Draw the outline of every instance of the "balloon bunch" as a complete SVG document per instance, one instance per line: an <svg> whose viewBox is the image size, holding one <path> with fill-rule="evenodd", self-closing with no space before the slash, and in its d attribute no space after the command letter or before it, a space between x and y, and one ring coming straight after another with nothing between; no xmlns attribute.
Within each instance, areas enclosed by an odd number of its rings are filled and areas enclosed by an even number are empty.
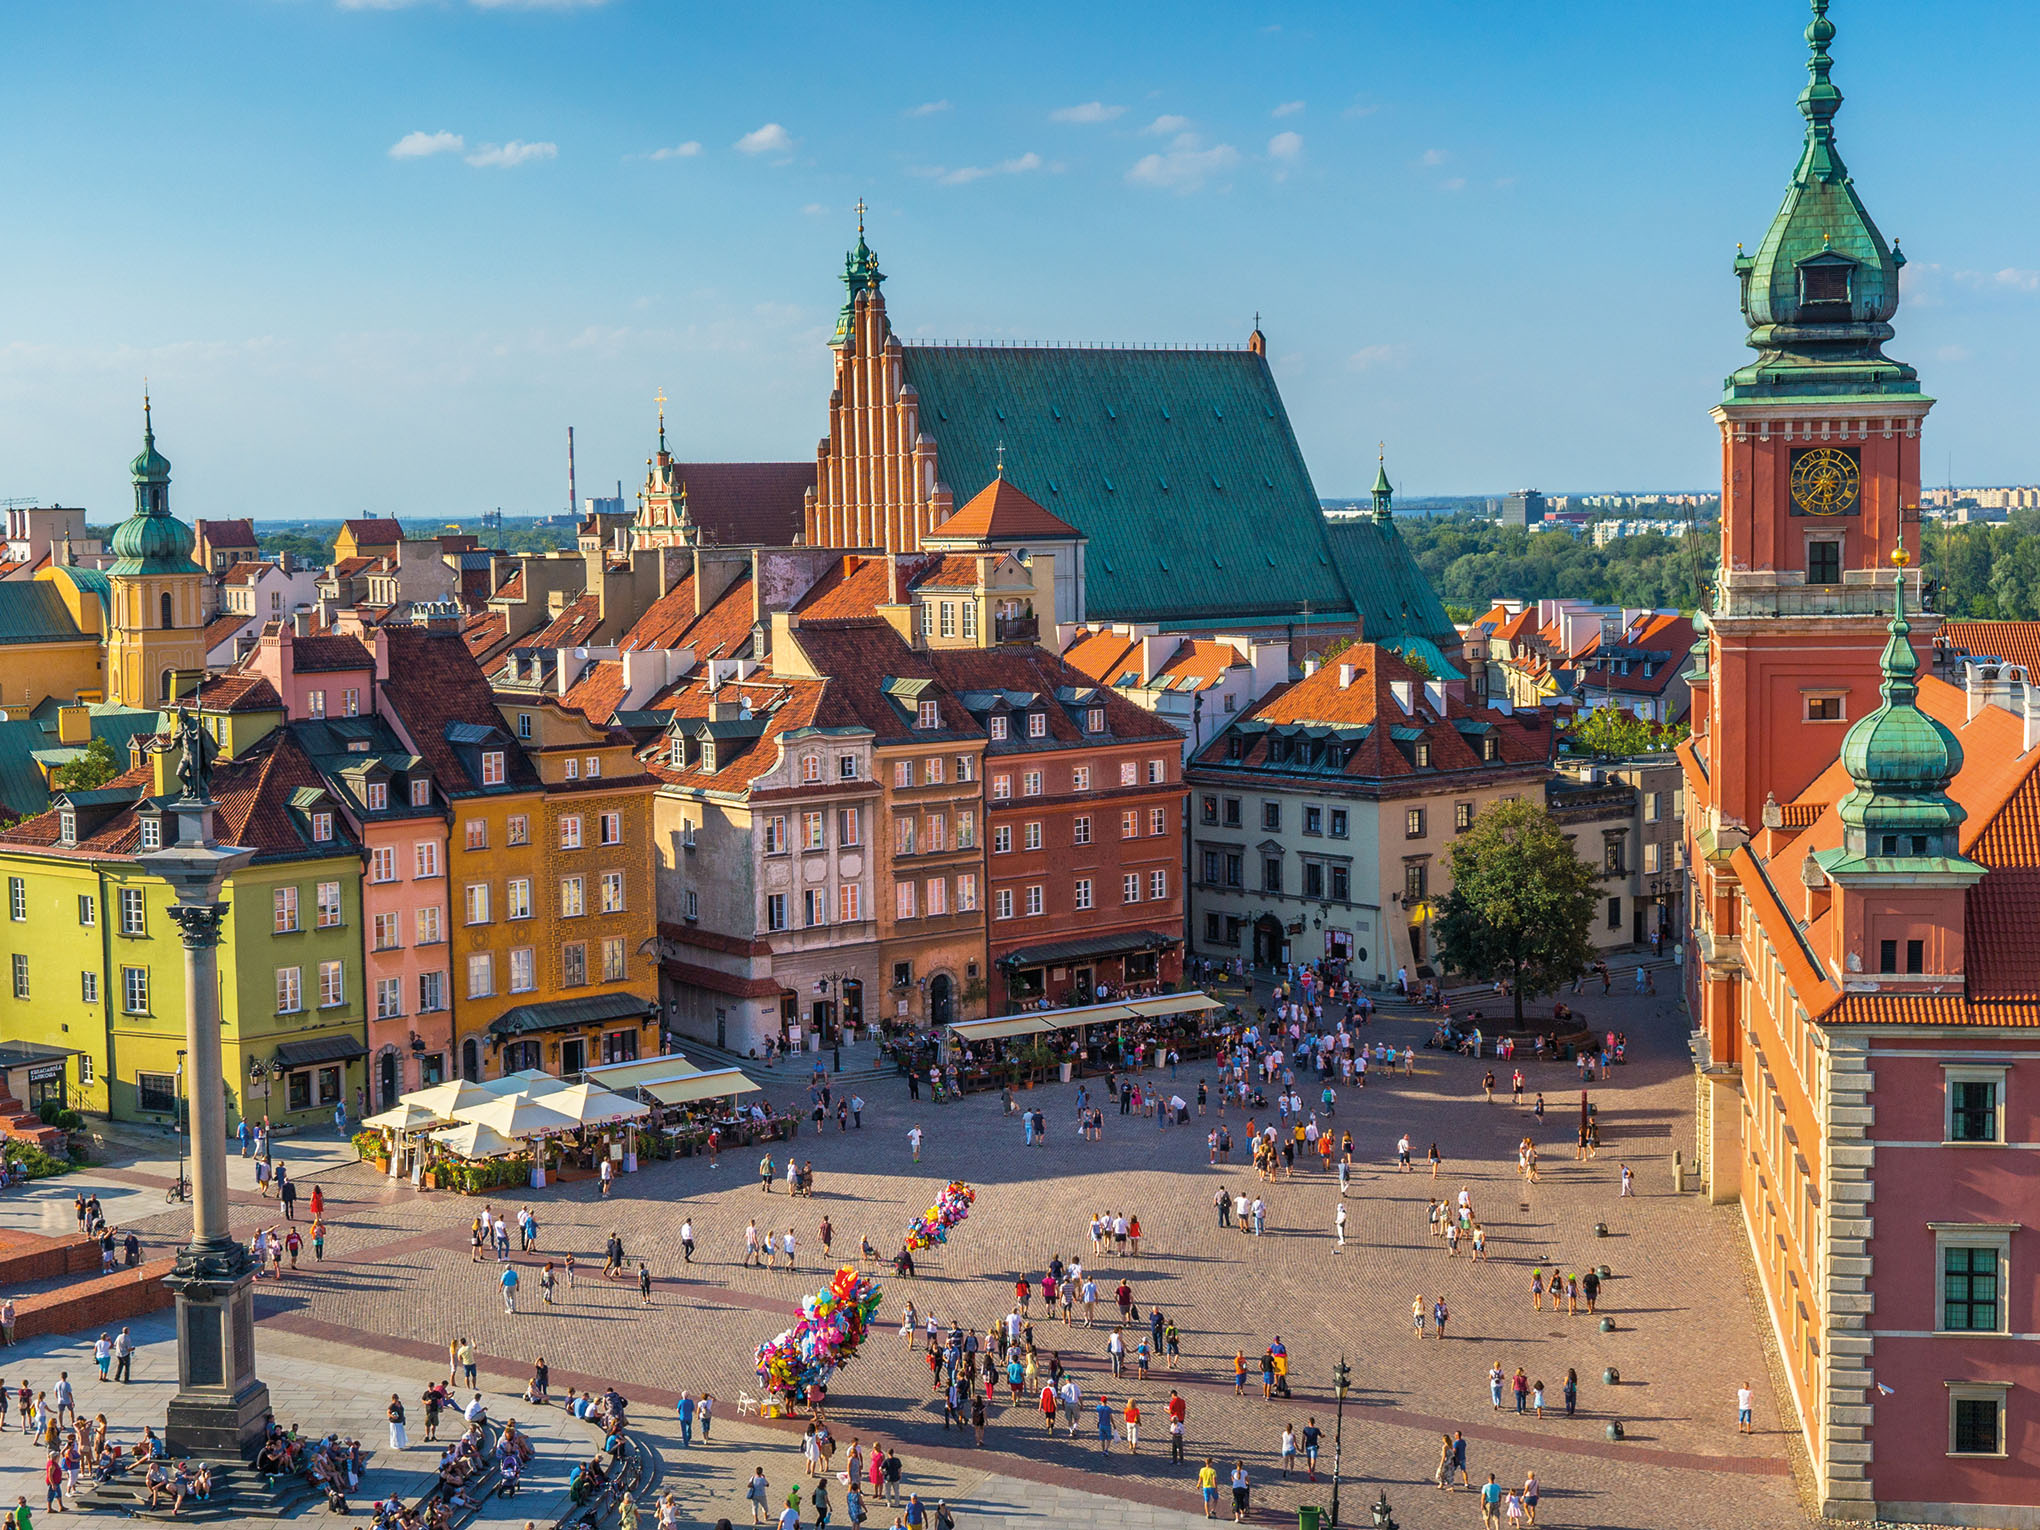
<svg viewBox="0 0 2040 1530"><path fill-rule="evenodd" d="M935 1206L915 1219L907 1231L904 1243L909 1250L917 1251L946 1242L948 1230L967 1217L976 1192L968 1184L959 1181L950 1183L940 1195Z"/></svg>
<svg viewBox="0 0 2040 1530"><path fill-rule="evenodd" d="M811 1384L826 1383L837 1368L855 1355L881 1302L879 1292L869 1279L847 1265L836 1272L826 1289L803 1300L801 1318L794 1326L756 1349L755 1370L763 1386L790 1399L797 1398Z"/></svg>

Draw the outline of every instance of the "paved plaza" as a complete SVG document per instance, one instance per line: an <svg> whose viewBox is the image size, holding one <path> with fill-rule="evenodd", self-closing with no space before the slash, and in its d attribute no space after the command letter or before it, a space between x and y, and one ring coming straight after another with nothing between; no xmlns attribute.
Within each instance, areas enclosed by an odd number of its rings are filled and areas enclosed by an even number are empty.
<svg viewBox="0 0 2040 1530"><path fill-rule="evenodd" d="M1194 1471L1203 1455L1247 1464L1258 1524L1293 1524L1298 1504L1329 1502L1329 1481L1283 1480L1276 1448L1284 1425L1317 1419L1329 1469L1334 1436L1333 1365L1343 1352L1354 1374L1344 1420L1342 1520L1355 1525L1384 1488L1406 1530L1479 1524L1472 1492L1441 1493L1431 1482L1441 1431L1464 1431L1472 1480L1539 1478L1542 1525L1782 1527L1803 1524L1758 1324L1745 1293L1738 1213L1672 1190L1671 1154L1692 1139L1685 1021L1674 1000L1634 997L1623 980L1612 998L1575 999L1590 1025L1627 1029L1630 1061L1594 1093L1603 1133L1597 1160L1574 1161L1579 1086L1570 1064L1523 1064L1549 1108L1542 1124L1506 1100L1482 1098L1482 1064L1421 1049L1428 1021L1385 1016L1369 1035L1417 1046L1417 1076L1341 1092L1334 1124L1356 1138L1345 1251L1335 1252L1336 1178L1314 1170L1263 1186L1248 1165L1208 1166L1204 1121L1170 1130L1107 1107L1102 1142L1078 1140L1072 1085L1021 1093L1050 1120L1046 1142L1030 1148L994 1093L943 1106L910 1103L897 1080L867 1088L863 1130L804 1133L793 1145L818 1178L812 1200L760 1192L754 1150L646 1166L603 1203L589 1183L495 1199L534 1207L542 1255L524 1255L519 1313L503 1314L495 1262L471 1263L467 1227L481 1203L443 1193L421 1195L352 1164L305 1171L327 1193L328 1259L258 1293L264 1353L289 1366L436 1372L451 1338L473 1340L492 1393L519 1390L535 1356L549 1360L555 1388L616 1383L652 1430L687 1514L749 1522L740 1494L753 1462L765 1463L777 1504L800 1471L797 1431L735 1418L738 1397L758 1392L750 1357L824 1280L818 1224L830 1218L839 1262L866 1236L887 1249L951 1177L978 1187L974 1211L910 1282L884 1277L881 1322L863 1353L837 1376L828 1404L837 1434L902 1450L909 1486L950 1500L961 1524L1187 1523L1198 1517ZM903 1305L982 1329L1010 1310L1016 1275L1036 1281L1052 1255L1083 1256L1106 1294L1124 1275L1143 1316L1158 1304L1182 1330L1181 1371L1110 1377L1106 1326L1068 1328L1035 1312L1037 1347L1060 1352L1087 1394L1139 1400L1144 1417L1140 1455L1100 1451L1087 1412L1075 1438L1044 1436L1034 1401L994 1408L985 1447L944 1427L920 1347L897 1334ZM1531 1270L1611 1267L1599 1320L1531 1309ZM1489 1239L1484 1263L1427 1236L1426 1200L1467 1188ZM1140 1215L1141 1257L1092 1261L1085 1225L1095 1211ZM799 1273L742 1267L744 1229L797 1229ZM670 1418L681 1388L720 1399L713 1444L681 1449ZM1494 1411L1487 1386L1490 1365L1545 1384L1546 1418ZM1212 1194L1222 1184L1267 1198L1265 1236L1216 1228ZM603 1243L613 1230L656 1277L650 1311L631 1280L602 1280ZM1278 1334L1290 1353L1293 1399L1263 1402L1253 1363ZM535 1264L573 1250L581 1266L576 1289L540 1307ZM1189 1462L1169 1463L1164 1405L1172 1385L1187 1399ZM1449 1339L1412 1333L1411 1302L1450 1304ZM279 1206L236 1192L236 1232L280 1220ZM1759 1432L1736 1434L1735 1387L1746 1379L1759 1389ZM1530 1187L1516 1173L1516 1144L1527 1132L1542 1148L1542 1182ZM1579 1417L1565 1419L1558 1395L1568 1366L1579 1376ZM774 1100L805 1094L801 1074L768 1075ZM175 1209L146 1224L157 1248L175 1236ZM1420 1165L1397 1173L1393 1145L1407 1131ZM1175 1085L1189 1098L1210 1065L1185 1066ZM681 1219L693 1219L698 1255L682 1263ZM917 1121L927 1133L920 1164L912 1161L906 1133ZM1445 1160L1435 1183L1420 1164L1434 1139ZM1245 1396L1230 1381L1236 1350L1251 1366ZM61 1180L31 1192L68 1201L76 1185ZM1619 1196L1622 1163L1634 1169L1635 1196ZM1236 1109L1225 1118L1242 1145L1246 1121Z"/></svg>

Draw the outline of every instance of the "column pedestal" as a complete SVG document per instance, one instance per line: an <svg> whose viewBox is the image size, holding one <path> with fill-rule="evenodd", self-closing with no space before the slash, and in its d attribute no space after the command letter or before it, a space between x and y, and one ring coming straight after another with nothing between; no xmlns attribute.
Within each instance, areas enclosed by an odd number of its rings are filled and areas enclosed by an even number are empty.
<svg viewBox="0 0 2040 1530"><path fill-rule="evenodd" d="M232 1238L199 1240L181 1249L167 1283L176 1294L179 1388L167 1407L164 1441L169 1454L216 1458L249 1456L262 1442L270 1412L268 1388L255 1376L253 1264L245 1250Z"/></svg>

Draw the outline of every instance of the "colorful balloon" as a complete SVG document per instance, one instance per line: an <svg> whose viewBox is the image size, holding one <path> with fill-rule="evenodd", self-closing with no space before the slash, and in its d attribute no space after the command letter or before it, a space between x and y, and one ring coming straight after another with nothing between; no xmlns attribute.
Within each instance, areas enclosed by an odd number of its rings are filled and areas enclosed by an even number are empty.
<svg viewBox="0 0 2040 1530"><path fill-rule="evenodd" d="M812 1384L827 1382L838 1367L854 1356L864 1339L880 1304L880 1293L869 1279L846 1265L836 1272L826 1289L803 1300L801 1319L791 1328L756 1349L755 1369L762 1385L793 1402Z"/></svg>
<svg viewBox="0 0 2040 1530"><path fill-rule="evenodd" d="M975 1198L975 1190L965 1182L951 1182L940 1195L936 1205L911 1222L904 1239L907 1249L917 1251L946 1242L948 1230L965 1219Z"/></svg>

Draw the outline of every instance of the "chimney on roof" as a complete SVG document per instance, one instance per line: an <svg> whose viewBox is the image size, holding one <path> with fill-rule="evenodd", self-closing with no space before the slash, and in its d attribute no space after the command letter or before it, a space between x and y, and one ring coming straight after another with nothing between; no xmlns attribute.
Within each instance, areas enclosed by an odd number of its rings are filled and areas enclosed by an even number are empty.
<svg viewBox="0 0 2040 1530"><path fill-rule="evenodd" d="M1308 679L1316 673L1319 667L1319 661L1315 658L1305 658L1302 664L1302 673L1304 678Z"/></svg>
<svg viewBox="0 0 2040 1530"><path fill-rule="evenodd" d="M1407 679L1396 679L1391 681L1391 689L1398 706L1406 714L1413 712L1415 701L1415 691L1413 682Z"/></svg>
<svg viewBox="0 0 2040 1530"><path fill-rule="evenodd" d="M1354 674L1354 666L1350 663L1340 663L1339 668L1339 688L1342 690L1350 688L1353 682Z"/></svg>
<svg viewBox="0 0 2040 1530"><path fill-rule="evenodd" d="M1436 679L1425 679L1424 684L1424 692L1426 703L1441 717L1446 716L1447 708L1444 681Z"/></svg>
<svg viewBox="0 0 2040 1530"><path fill-rule="evenodd" d="M384 682L388 680L390 671L389 660L389 639L387 630L380 626L375 629L372 638L372 649L374 657L374 676L377 682Z"/></svg>
<svg viewBox="0 0 2040 1530"><path fill-rule="evenodd" d="M307 636L311 634L312 612L308 609L300 609L291 615L291 630L295 636Z"/></svg>

